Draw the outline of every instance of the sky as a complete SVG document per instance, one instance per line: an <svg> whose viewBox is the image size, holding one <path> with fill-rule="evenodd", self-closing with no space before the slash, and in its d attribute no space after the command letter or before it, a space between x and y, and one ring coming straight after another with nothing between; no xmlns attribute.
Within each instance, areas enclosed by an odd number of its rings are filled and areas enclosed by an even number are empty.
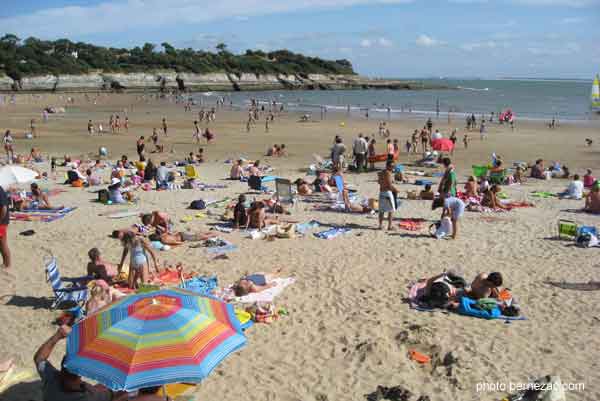
<svg viewBox="0 0 600 401"><path fill-rule="evenodd" d="M0 10L0 29L5 33L13 33L22 38L33 36L43 39L65 38L113 47L141 46L146 42L158 44L167 42L176 47L191 47L197 49L213 49L217 43L225 42L231 51L242 52L248 49L275 50L283 48L309 55L332 59L344 58L351 61L356 72L369 76L407 78L441 77L474 78L526 77L537 78L574 78L589 79L600 72L600 0L217 0L3 0Z"/></svg>

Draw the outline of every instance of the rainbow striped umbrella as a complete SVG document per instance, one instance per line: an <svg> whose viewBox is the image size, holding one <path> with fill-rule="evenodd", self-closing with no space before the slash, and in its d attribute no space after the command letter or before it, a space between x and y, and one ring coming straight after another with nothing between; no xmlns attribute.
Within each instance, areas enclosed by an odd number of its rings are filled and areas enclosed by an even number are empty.
<svg viewBox="0 0 600 401"><path fill-rule="evenodd" d="M65 366L69 371L94 380L114 390L132 391L137 389L174 383L197 383L203 379L229 354L245 345L246 341L232 305L179 289L168 289L148 293L128 296L104 308L75 325L67 340L67 354Z"/></svg>

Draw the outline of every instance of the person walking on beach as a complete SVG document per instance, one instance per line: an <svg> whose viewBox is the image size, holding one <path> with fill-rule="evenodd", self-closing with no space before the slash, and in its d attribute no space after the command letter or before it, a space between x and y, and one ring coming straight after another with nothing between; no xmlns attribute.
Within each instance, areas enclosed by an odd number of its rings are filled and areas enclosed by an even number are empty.
<svg viewBox="0 0 600 401"><path fill-rule="evenodd" d="M485 139L486 137L486 132L485 121L482 120L480 126L480 136L481 140Z"/></svg>
<svg viewBox="0 0 600 401"><path fill-rule="evenodd" d="M4 135L3 140L4 148L6 152L7 156L7 160L8 164L12 164L14 157L13 142L13 138L11 134L10 130L7 130Z"/></svg>
<svg viewBox="0 0 600 401"><path fill-rule="evenodd" d="M367 159L366 155L368 150L368 145L364 138L362 133L360 133L353 143L353 151L357 172L361 172L362 168L366 170L366 163Z"/></svg>
<svg viewBox="0 0 600 401"><path fill-rule="evenodd" d="M140 162L144 162L145 160L145 140L144 136L140 136L136 143L136 147Z"/></svg>
<svg viewBox="0 0 600 401"><path fill-rule="evenodd" d="M379 223L378 229L383 230L383 221L386 213L388 214L387 218L388 222L388 230L393 231L392 223L393 215L397 208L397 194L399 192L393 184L393 172L395 167L394 162L388 160L386 163L386 167L384 171L378 173L378 182L380 187L379 202L379 213L378 217Z"/></svg>
<svg viewBox="0 0 600 401"><path fill-rule="evenodd" d="M201 132L198 121L196 120L193 122L194 126L194 130L193 139L195 139L197 144L200 142L201 134Z"/></svg>
<svg viewBox="0 0 600 401"><path fill-rule="evenodd" d="M35 122L35 119L31 119L30 124L30 128L31 134L33 138L37 138L38 135Z"/></svg>
<svg viewBox="0 0 600 401"><path fill-rule="evenodd" d="M94 125L92 121L93 120L89 120L87 126L88 133L91 137L93 135L94 131Z"/></svg>
<svg viewBox="0 0 600 401"><path fill-rule="evenodd" d="M129 119L126 115L124 122L124 128L127 133L128 133L129 123Z"/></svg>
<svg viewBox="0 0 600 401"><path fill-rule="evenodd" d="M464 148L467 149L468 149L468 145L469 139L467 134L465 132L463 139Z"/></svg>
<svg viewBox="0 0 600 401"><path fill-rule="evenodd" d="M166 118L163 118L162 121L162 126L163 132L165 136L168 136L168 128L166 120Z"/></svg>
<svg viewBox="0 0 600 401"><path fill-rule="evenodd" d="M411 152L413 153L417 153L418 139L419 133L417 129L416 128L411 136Z"/></svg>
<svg viewBox="0 0 600 401"><path fill-rule="evenodd" d="M10 269L11 265L11 255L8 243L7 232L10 219L9 212L9 198L3 187L0 186L0 252L3 258L3 266L6 270Z"/></svg>
<svg viewBox="0 0 600 401"><path fill-rule="evenodd" d="M430 134L432 133L433 123L431 118L428 118L427 122L426 123L427 130L428 130Z"/></svg>

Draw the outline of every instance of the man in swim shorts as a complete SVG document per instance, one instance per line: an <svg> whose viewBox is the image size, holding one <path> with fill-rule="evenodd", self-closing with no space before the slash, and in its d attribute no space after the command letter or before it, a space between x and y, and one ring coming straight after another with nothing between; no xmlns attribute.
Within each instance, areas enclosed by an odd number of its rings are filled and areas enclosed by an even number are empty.
<svg viewBox="0 0 600 401"><path fill-rule="evenodd" d="M379 203L379 229L382 229L385 212L388 213L388 230L393 230L392 224L393 212L395 212L397 208L397 197L398 191L393 184L393 178L394 162L389 159L386 163L386 169L378 174L378 182L380 186Z"/></svg>

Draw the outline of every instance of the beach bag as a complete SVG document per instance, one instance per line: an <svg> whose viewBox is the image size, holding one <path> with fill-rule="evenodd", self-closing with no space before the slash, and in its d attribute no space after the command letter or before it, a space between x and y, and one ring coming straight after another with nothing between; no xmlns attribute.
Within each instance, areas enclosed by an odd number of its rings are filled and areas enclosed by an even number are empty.
<svg viewBox="0 0 600 401"><path fill-rule="evenodd" d="M79 179L78 180L74 180L76 181L71 182L71 186L74 187L83 187L83 181Z"/></svg>
<svg viewBox="0 0 600 401"><path fill-rule="evenodd" d="M109 191L105 189L101 189L103 190L98 191L98 201L101 203L105 204L109 201L110 197Z"/></svg>
<svg viewBox="0 0 600 401"><path fill-rule="evenodd" d="M430 227L430 234L436 238L439 239L443 238L452 234L452 220L448 217L444 217L440 222L432 224Z"/></svg>
<svg viewBox="0 0 600 401"><path fill-rule="evenodd" d="M202 210L206 208L206 204L205 201L201 200L196 200L192 201L189 208L195 210Z"/></svg>
<svg viewBox="0 0 600 401"><path fill-rule="evenodd" d="M576 240L576 245L579 247L587 248L591 247L595 247L599 245L599 241L597 236L591 233L587 232L582 234L579 234Z"/></svg>

